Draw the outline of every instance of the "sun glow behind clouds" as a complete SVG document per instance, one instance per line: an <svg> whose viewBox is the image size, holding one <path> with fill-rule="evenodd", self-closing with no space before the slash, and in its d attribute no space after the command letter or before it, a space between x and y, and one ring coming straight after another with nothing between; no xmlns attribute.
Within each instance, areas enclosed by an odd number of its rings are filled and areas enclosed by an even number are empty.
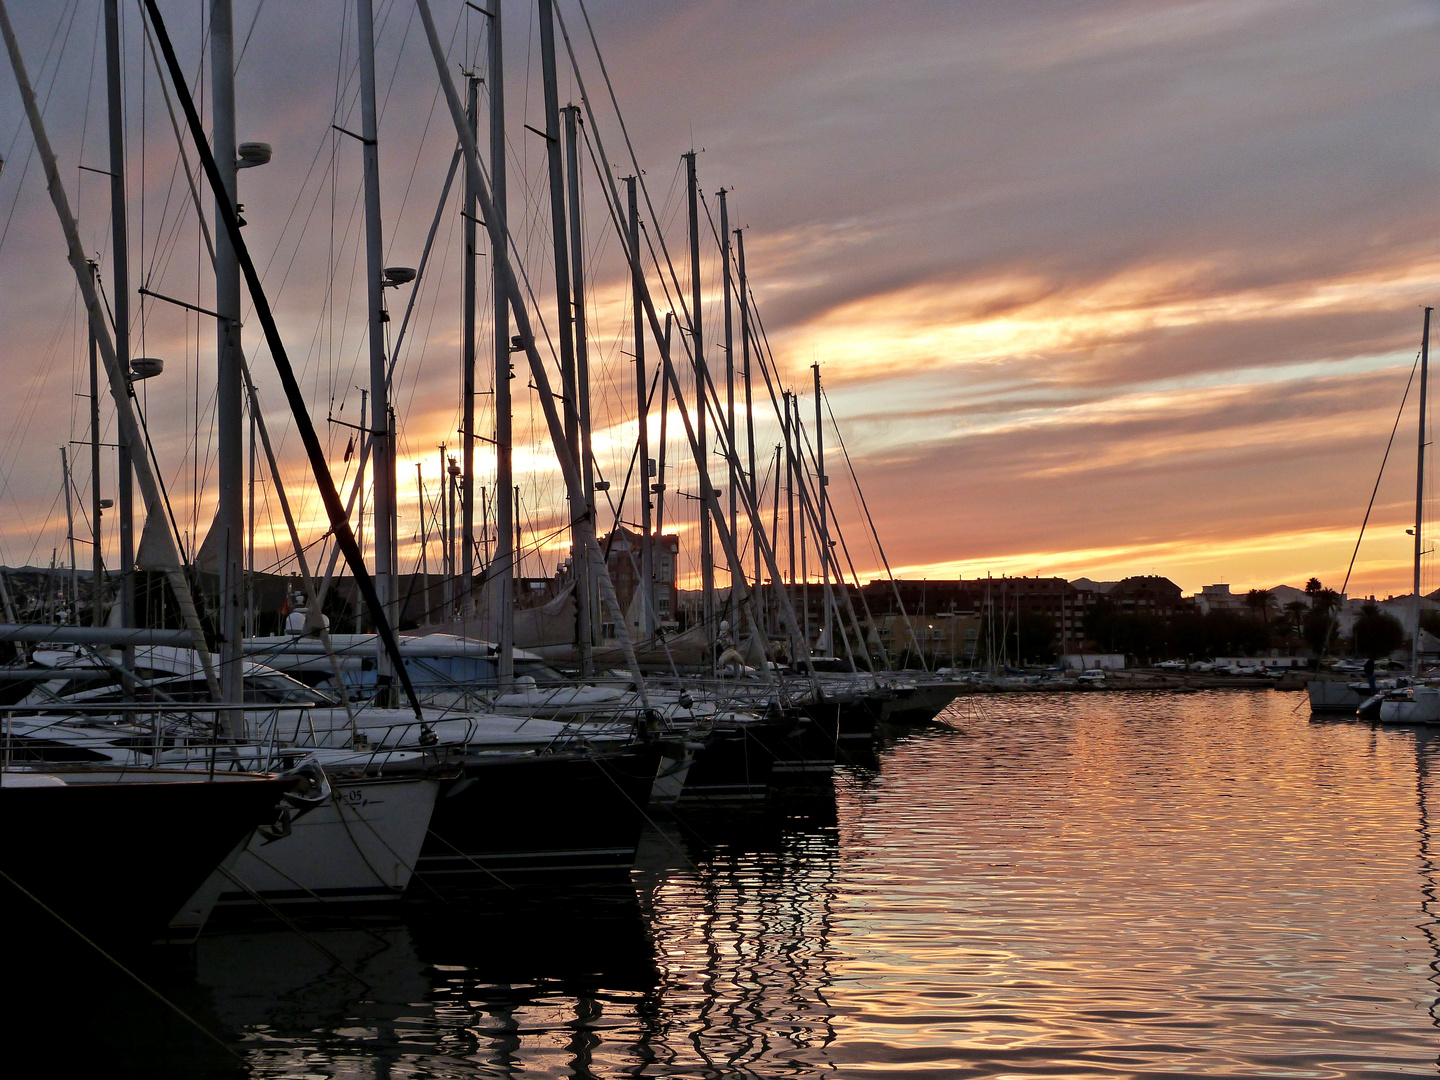
<svg viewBox="0 0 1440 1080"><path fill-rule="evenodd" d="M1029 366L1028 376L1077 387L1113 381L1118 367L1151 337L1208 325L1261 321L1277 322L1411 306L1433 286L1435 268L1429 260L1423 265L1389 268L1369 274L1214 292L1207 283L1221 276L1220 268L1209 264L1162 264L1125 270L1112 277L1082 286L1062 287L1036 275L1007 275L970 282L931 281L837 306L786 333L781 351L797 369L805 357L822 356L831 381L863 380L933 368L955 368L981 380L1021 375L1020 364Z"/></svg>
<svg viewBox="0 0 1440 1080"><path fill-rule="evenodd" d="M1319 573L1328 587L1340 588L1355 542L1355 531L1338 528L1264 534L1227 540L1214 537L1190 537L1124 546L1002 555L893 568L897 577L920 578L1031 576L1089 577L1100 580L1150 573L1166 575L1190 592L1213 582L1233 583L1237 589L1301 582ZM1399 522L1375 523L1356 563L1348 590L1351 595L1390 591L1409 573L1411 564L1410 539Z"/></svg>

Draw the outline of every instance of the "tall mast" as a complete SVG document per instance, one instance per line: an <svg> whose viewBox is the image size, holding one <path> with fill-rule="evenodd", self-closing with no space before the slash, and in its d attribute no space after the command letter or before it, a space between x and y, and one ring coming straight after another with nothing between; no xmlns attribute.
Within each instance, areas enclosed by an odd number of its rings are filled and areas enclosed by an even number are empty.
<svg viewBox="0 0 1440 1080"><path fill-rule="evenodd" d="M92 553L92 626L103 626L103 583L101 479L99 383L98 347L93 331L89 336L89 358L90 402L89 418L90 436ZM96 278L97 266L93 261L90 265L92 283Z"/></svg>
<svg viewBox="0 0 1440 1080"><path fill-rule="evenodd" d="M772 554L779 551L779 537L780 475L782 447L778 443L775 448L775 459L772 474L774 481L772 495L772 520L769 543ZM776 625L779 618L779 603L777 594L784 586L777 573L772 576L768 605L762 605L767 619L767 630ZM776 609L772 618L771 605Z"/></svg>
<svg viewBox="0 0 1440 1080"><path fill-rule="evenodd" d="M807 651L807 664L811 647L810 626L810 610L808 602L808 569L805 518L803 502L804 472L804 463L799 451L803 444L801 436L799 403L797 394L792 393L791 398L793 409L791 428L792 443L791 450L793 465L792 477L802 486L802 511L799 521L799 548L804 640Z"/></svg>
<svg viewBox="0 0 1440 1080"><path fill-rule="evenodd" d="M698 454L701 460L708 462L707 417L707 371L704 356L698 210L698 191L696 171L696 152L692 150L684 154L687 173L689 234L691 261L691 325L696 387L695 405ZM708 636L713 634L714 611L714 576L710 506L715 494L706 485L702 476L699 482L701 506L700 523L702 594L702 619ZM713 650L709 661L713 662Z"/></svg>
<svg viewBox="0 0 1440 1080"><path fill-rule="evenodd" d="M554 20L552 0L538 0L538 5L553 246L564 417L564 438L576 463L580 465L578 399L572 319L572 297L567 245L568 229L555 61ZM575 520L586 516L582 490L571 494L580 496L582 504L570 506L572 525L571 563L577 609L576 637L582 674L589 674L591 669L588 588L588 559L574 527Z"/></svg>
<svg viewBox="0 0 1440 1080"><path fill-rule="evenodd" d="M389 398L387 382L388 359L384 336L385 310L378 153L378 127L375 76L373 13L371 0L356 0L363 146L367 291L370 365L370 432L372 441L374 585L386 621L394 621L394 564L391 540L395 509L393 445L390 436ZM389 654L377 634L377 685L381 705L390 705L392 672Z"/></svg>
<svg viewBox="0 0 1440 1080"><path fill-rule="evenodd" d="M249 410L248 486L245 554L247 559L245 578L245 609L244 632L247 637L256 634L256 592L255 559L257 452L257 425L258 415L252 404Z"/></svg>
<svg viewBox="0 0 1440 1080"><path fill-rule="evenodd" d="M426 519L425 493L422 463L416 461L417 483L417 494L419 509L420 569L422 585L422 600L420 621L422 625L429 625L431 604L429 575L428 570L428 536Z"/></svg>
<svg viewBox="0 0 1440 1080"><path fill-rule="evenodd" d="M453 597L451 524L447 510L449 477L445 443L440 443L439 448L439 471L438 492L440 516L439 535L441 546L441 586L443 618L448 620Z"/></svg>
<svg viewBox="0 0 1440 1080"><path fill-rule="evenodd" d="M660 384L661 397L659 411L659 446L657 452L657 472L654 490L656 495L655 514L655 532L657 537L663 537L664 510L666 485L666 453L668 436L669 382L661 375ZM663 348L663 356L671 356L673 313L667 312L664 325ZM672 566L672 575L679 569Z"/></svg>
<svg viewBox="0 0 1440 1080"><path fill-rule="evenodd" d="M1422 338L1419 399L1416 505L1414 533L1414 610L1415 622L1412 655L1412 675L1418 676L1421 639L1421 568L1425 454L1427 433L1426 424L1429 331L1432 308L1426 307L1424 311Z"/></svg>
<svg viewBox="0 0 1440 1080"><path fill-rule="evenodd" d="M585 504L580 462L565 437L564 423L556 406L548 373L537 348L527 308L516 301L519 287L510 261L506 236L500 231L483 177L479 194L483 216L491 233L492 257L503 269L517 329L518 343L525 353L545 421L560 466L572 510ZM591 522L584 514L572 517L572 534L599 584L602 599L615 621L616 635L644 709L651 707L644 675L639 666L611 578L609 574ZM463 109L447 66L445 52L427 0L415 0L443 92L465 155L477 157L475 143L465 125ZM549 3L543 3L542 22L553 61L553 25L547 25L554 12Z"/></svg>
<svg viewBox="0 0 1440 1080"><path fill-rule="evenodd" d="M517 575L518 539L512 544L512 533L518 529L518 515L511 513L518 496L512 497L511 379L509 301L500 259L491 257L494 316L494 391L496 462L496 552L490 572L497 610L499 657L498 683L502 689L508 688L513 677L514 617L514 579ZM489 83L490 118L489 122L492 211L498 223L498 236L506 236L506 183L501 0L490 0Z"/></svg>
<svg viewBox="0 0 1440 1080"><path fill-rule="evenodd" d="M69 591L68 604L70 621L74 622L78 620L78 582L70 473L66 446L61 446L60 450L62 462L62 481L65 498L67 529L67 537L69 553Z"/></svg>
<svg viewBox="0 0 1440 1080"><path fill-rule="evenodd" d="M825 475L820 371L818 361L812 365L814 380L816 427L815 434L816 453L818 518L816 541L819 552L822 577L823 634L827 640L826 655L834 655L832 635L834 627L834 615L829 571L831 555L831 548L828 534L826 486L829 478Z"/></svg>
<svg viewBox="0 0 1440 1080"><path fill-rule="evenodd" d="M464 207L462 216L465 259L463 274L462 412L461 535L462 550L459 560L461 611L468 614L475 610L470 587L473 577L474 527L475 374L476 364L476 280L477 266L476 179L467 158L465 165ZM467 77L469 125L472 136L478 139L478 96L479 78L473 74Z"/></svg>
<svg viewBox="0 0 1440 1080"><path fill-rule="evenodd" d="M128 380L130 360L127 209L125 191L125 164L118 10L120 0L104 0L108 96L109 161L111 194L112 298L117 362ZM125 627L135 626L134 595L134 530L133 470L126 441L121 438L117 452L117 507L119 523L120 571L119 595L121 623ZM133 669L134 648L128 646L122 650L125 669Z"/></svg>
<svg viewBox="0 0 1440 1080"><path fill-rule="evenodd" d="M793 458L790 447L791 435L791 407L790 400L793 395L791 391L783 391L784 411L782 433L785 445L787 519L787 528L788 534L787 547L789 559L789 587L793 588L796 583L796 543L794 501L794 473Z"/></svg>
<svg viewBox="0 0 1440 1080"><path fill-rule="evenodd" d="M738 466L738 452L736 446L735 371L733 340L732 296L733 288L730 257L730 236L726 189L722 188L717 193L719 205L723 271L723 309L727 407L726 418L726 434L729 498L729 525L731 536L738 540L737 485L740 480ZM739 591L733 581L730 596L731 626L738 635L739 619Z"/></svg>
<svg viewBox="0 0 1440 1080"><path fill-rule="evenodd" d="M639 488L641 534L640 581L640 638L647 642L653 635L651 608L654 590L652 525L651 520L651 478L655 471L650 457L648 433L647 382L644 347L645 339L643 326L641 264L637 257L632 264L632 292L638 428L637 443L641 477ZM640 232L636 176L626 177L628 205L629 244L632 252L639 252Z"/></svg>
<svg viewBox="0 0 1440 1080"><path fill-rule="evenodd" d="M454 455L450 455L445 473L445 490L448 503L448 524L447 541L449 549L451 584L451 602L448 617L453 618L461 603L462 598L461 591L462 584L459 579L460 560L456 540L457 512L456 499L461 469Z"/></svg>
<svg viewBox="0 0 1440 1080"><path fill-rule="evenodd" d="M594 479L585 301L584 249L582 234L578 142L579 106L570 105L565 108L566 160L569 213L569 248L571 259L577 392L580 460L585 498L585 512L593 525L595 518ZM583 579L585 583L584 603L589 613L590 645L596 644L596 584L587 574Z"/></svg>
<svg viewBox="0 0 1440 1080"><path fill-rule="evenodd" d="M216 406L218 505L212 529L217 534L212 541L220 557L219 672L223 700L234 704L242 701L243 633L241 620L244 475L241 357L241 285L238 259L226 229L217 199L215 214L217 345L217 393ZM238 210L234 86L233 25L230 0L211 0L212 149L229 203Z"/></svg>
<svg viewBox="0 0 1440 1080"><path fill-rule="evenodd" d="M758 506L759 491L756 478L756 464L754 416L751 375L749 301L742 229L735 229L734 233L738 266L738 287L740 306L742 373L744 392L747 445L747 465L749 488L753 502ZM754 579L757 592L761 590L761 561L760 546L752 541L754 564ZM761 606L762 611L767 610L762 601ZM778 472L776 492L778 496Z"/></svg>

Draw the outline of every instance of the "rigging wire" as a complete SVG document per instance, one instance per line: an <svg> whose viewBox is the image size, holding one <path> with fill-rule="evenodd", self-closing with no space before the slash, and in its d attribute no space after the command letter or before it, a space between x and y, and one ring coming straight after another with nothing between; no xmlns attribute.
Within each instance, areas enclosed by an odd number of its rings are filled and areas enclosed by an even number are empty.
<svg viewBox="0 0 1440 1080"><path fill-rule="evenodd" d="M1345 594L1373 508L1404 409L1419 363L1421 353L1417 352L1405 389L1399 409L1383 455L1382 460L1361 526L1340 593ZM1332 611L1323 645L1320 652L1321 659L1326 655L1331 636L1338 623L1338 611Z"/></svg>

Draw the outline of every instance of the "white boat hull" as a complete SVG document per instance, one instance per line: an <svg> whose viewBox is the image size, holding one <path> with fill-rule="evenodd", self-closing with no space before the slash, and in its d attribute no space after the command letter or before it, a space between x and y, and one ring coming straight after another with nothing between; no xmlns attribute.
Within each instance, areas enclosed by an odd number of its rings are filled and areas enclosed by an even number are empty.
<svg viewBox="0 0 1440 1080"><path fill-rule="evenodd" d="M318 904L328 902L370 902L397 899L408 885L428 829L440 783L438 779L415 777L388 777L341 780L332 777L332 796L316 808L291 811L288 824L257 830L233 864L218 870L200 891L216 892L216 911L257 907L261 904Z"/></svg>
<svg viewBox="0 0 1440 1080"><path fill-rule="evenodd" d="M1311 711L1317 713L1344 713L1352 715L1362 702L1372 695L1365 683L1312 680L1306 683Z"/></svg>
<svg viewBox="0 0 1440 1080"><path fill-rule="evenodd" d="M1440 725L1440 689L1429 687L1416 687L1409 698L1386 699L1380 706L1380 723L1400 725Z"/></svg>

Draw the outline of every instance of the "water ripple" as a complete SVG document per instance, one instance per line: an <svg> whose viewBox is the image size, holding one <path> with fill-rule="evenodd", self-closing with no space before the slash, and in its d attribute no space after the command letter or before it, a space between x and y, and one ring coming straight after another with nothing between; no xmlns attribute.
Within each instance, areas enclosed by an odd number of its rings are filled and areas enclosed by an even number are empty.
<svg viewBox="0 0 1440 1080"><path fill-rule="evenodd" d="M363 991L291 935L254 933L204 941L192 1002L235 1038L256 1077L799 1077L884 1075L911 1077L1385 1077L1436 1074L1436 866L1430 834L1440 739L1353 725L1309 723L1290 694L1217 692L1187 695L1089 694L961 700L938 727L886 742L873 768L841 770L831 794L770 821L682 823L651 839L632 890L494 900L453 910L415 909L402 924L320 932L321 942L375 987Z"/></svg>

